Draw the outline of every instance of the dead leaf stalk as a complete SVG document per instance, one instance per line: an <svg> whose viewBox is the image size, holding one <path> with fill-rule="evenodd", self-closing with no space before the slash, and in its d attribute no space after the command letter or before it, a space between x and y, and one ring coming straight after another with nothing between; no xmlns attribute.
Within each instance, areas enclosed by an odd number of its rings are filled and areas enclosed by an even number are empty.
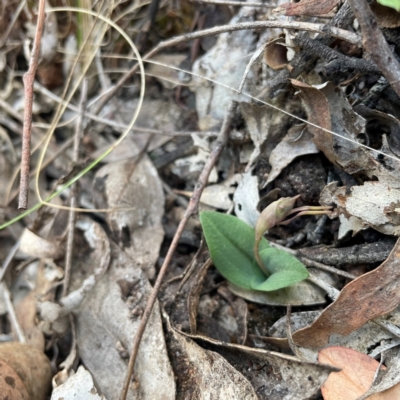
<svg viewBox="0 0 400 400"><path fill-rule="evenodd" d="M36 72L39 61L40 49L40 43L43 31L45 16L45 0L40 0L39 3L37 27L34 40L28 72L23 76L25 101L24 108L23 133L22 142L21 167L20 188L20 192L18 208L20 210L26 210L28 206L29 182L30 162L31 140L32 113L33 99L33 86Z"/></svg>
<svg viewBox="0 0 400 400"><path fill-rule="evenodd" d="M130 358L120 399L126 400L131 381L138 352L141 340L147 324L152 312L159 291L168 268L185 227L188 221L197 211L201 195L208 181L209 176L227 142L232 121L238 105L235 101L231 101L218 137L216 141L213 149L199 177L183 218L180 222L164 261L161 267L152 291L148 300L136 334L133 341L132 352Z"/></svg>

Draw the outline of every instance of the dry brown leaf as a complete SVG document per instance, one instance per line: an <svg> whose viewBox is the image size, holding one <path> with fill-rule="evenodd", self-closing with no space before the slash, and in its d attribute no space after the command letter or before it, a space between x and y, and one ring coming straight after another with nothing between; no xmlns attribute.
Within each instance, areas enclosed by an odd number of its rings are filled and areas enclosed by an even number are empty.
<svg viewBox="0 0 400 400"><path fill-rule="evenodd" d="M387 183L393 187L399 187L400 181L398 172L400 163L390 158L384 159L382 165L376 158L374 153L362 147L358 144L359 137L364 135L366 128L366 121L352 109L342 90L330 82L324 84L317 87L308 85L296 80L292 80L293 86L299 89L308 115L308 120L313 124L336 133L335 135L314 126L309 126L308 130L314 136L313 140L319 150L335 165L352 175L357 173L365 175L372 179ZM384 139L381 151L390 154Z"/></svg>
<svg viewBox="0 0 400 400"><path fill-rule="evenodd" d="M35 348L28 345L15 342L0 344L0 394L2 399L17 400L46 400L50 389L52 375L50 363L46 356L40 351Z"/></svg>
<svg viewBox="0 0 400 400"><path fill-rule="evenodd" d="M322 385L321 389L324 400L355 400L367 392L373 383L375 374L379 367L379 362L372 358L364 354L348 348L335 346L326 348L320 351L318 358L319 362L332 365L342 369L340 372L331 373L326 382ZM374 394L367 399L371 400L392 400L400 398L400 384L382 392Z"/></svg>
<svg viewBox="0 0 400 400"><path fill-rule="evenodd" d="M308 120L314 124L331 131L336 132L343 137L334 136L330 133L312 126L307 127L314 137L313 141L331 162L350 174L364 172L372 177L374 173L376 177L379 164L370 155L367 151L356 143L351 142L343 138L348 138L356 141L358 135L362 134L365 130L365 120L353 111L342 91L330 82L324 84L317 88L296 80L292 80L293 86L301 90L301 96L308 115Z"/></svg>
<svg viewBox="0 0 400 400"><path fill-rule="evenodd" d="M270 41L266 47L264 53L264 58L267 65L274 70L279 70L285 68L288 62L287 55L287 47L286 49L284 38L280 37Z"/></svg>
<svg viewBox="0 0 400 400"><path fill-rule="evenodd" d="M329 13L341 0L303 0L296 3L286 3L282 4L276 9L274 9L274 12L284 13L284 15L289 16L298 16L302 15L313 16L321 15Z"/></svg>
<svg viewBox="0 0 400 400"><path fill-rule="evenodd" d="M310 326L293 333L293 339L297 345L308 348L317 349L322 347L328 342L330 335L336 334L343 335L347 335L360 327L372 319L388 313L396 308L400 303L400 294L398 289L400 284L400 238L394 247L387 260L374 270L356 279L345 286L336 301L326 308L323 312Z"/></svg>

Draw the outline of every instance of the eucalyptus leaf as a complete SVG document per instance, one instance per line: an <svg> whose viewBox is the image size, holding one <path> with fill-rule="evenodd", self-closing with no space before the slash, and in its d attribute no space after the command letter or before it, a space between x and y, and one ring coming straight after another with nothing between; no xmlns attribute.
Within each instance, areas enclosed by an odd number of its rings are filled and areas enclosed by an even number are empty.
<svg viewBox="0 0 400 400"><path fill-rule="evenodd" d="M244 289L262 291L273 291L290 286L307 278L308 272L304 265L292 255L278 249L271 248L266 240L262 238L259 246L261 259L270 275L268 278L256 263L253 251L255 239L255 230L242 221L235 217L217 212L201 212L200 219L213 262L218 271L230 282Z"/></svg>

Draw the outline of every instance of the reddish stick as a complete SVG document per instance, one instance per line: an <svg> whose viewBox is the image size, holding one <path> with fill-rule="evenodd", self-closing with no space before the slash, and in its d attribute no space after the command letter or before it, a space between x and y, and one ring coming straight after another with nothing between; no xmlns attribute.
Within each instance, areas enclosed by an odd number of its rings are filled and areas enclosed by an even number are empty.
<svg viewBox="0 0 400 400"><path fill-rule="evenodd" d="M26 210L28 206L29 183L30 165L31 141L32 114L33 94L33 88L35 76L39 60L40 50L40 43L42 35L45 17L45 0L40 0L39 5L37 26L35 35L29 67L23 78L24 86L24 93L25 97L24 102L23 134L22 139L21 169L20 178L20 189L18 209L21 210Z"/></svg>

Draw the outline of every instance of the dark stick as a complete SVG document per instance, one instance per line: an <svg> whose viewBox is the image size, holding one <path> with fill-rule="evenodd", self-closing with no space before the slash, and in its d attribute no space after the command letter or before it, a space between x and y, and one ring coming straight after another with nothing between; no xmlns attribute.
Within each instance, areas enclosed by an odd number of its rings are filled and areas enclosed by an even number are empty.
<svg viewBox="0 0 400 400"><path fill-rule="evenodd" d="M382 32L377 23L376 19L369 6L366 0L348 0L349 3L360 25L363 37L363 47L371 56L398 96L400 96L400 64L391 50Z"/></svg>
<svg viewBox="0 0 400 400"><path fill-rule="evenodd" d="M133 342L132 350L124 383L120 399L125 400L129 389L131 379L141 340L148 321L150 317L160 288L170 262L186 225L190 217L196 213L202 192L207 183L210 172L215 165L228 140L229 132L232 120L235 114L237 103L232 101L230 105L214 147L198 179L192 196L190 200L184 216L178 227L158 275L152 291L148 300L146 306Z"/></svg>
<svg viewBox="0 0 400 400"><path fill-rule="evenodd" d="M24 115L23 124L22 149L21 160L20 189L18 209L23 211L27 209L28 205L29 185L30 160L31 144L32 109L33 99L33 88L35 76L39 60L40 50L40 45L43 29L45 17L45 0L40 0L39 5L37 26L35 35L29 67L23 78L25 93Z"/></svg>
<svg viewBox="0 0 400 400"><path fill-rule="evenodd" d="M337 73L359 72L363 74L381 74L381 71L373 61L347 56L336 51L318 41L302 35L299 35L293 39L294 43L310 53L315 57L322 59L328 63L324 68L324 72L329 75L333 75Z"/></svg>
<svg viewBox="0 0 400 400"><path fill-rule="evenodd" d="M290 69L285 69L272 80L269 84L268 93L270 98L274 97L289 84L289 79L297 78L302 72L311 68L317 60L319 58L304 50L295 56L289 64L291 68ZM332 20L332 22L328 25L343 28L347 27L353 19L353 13L347 1L340 9ZM335 40L335 38L320 34L314 39L321 43L328 46ZM301 36L307 36L303 33L299 33L298 37Z"/></svg>

